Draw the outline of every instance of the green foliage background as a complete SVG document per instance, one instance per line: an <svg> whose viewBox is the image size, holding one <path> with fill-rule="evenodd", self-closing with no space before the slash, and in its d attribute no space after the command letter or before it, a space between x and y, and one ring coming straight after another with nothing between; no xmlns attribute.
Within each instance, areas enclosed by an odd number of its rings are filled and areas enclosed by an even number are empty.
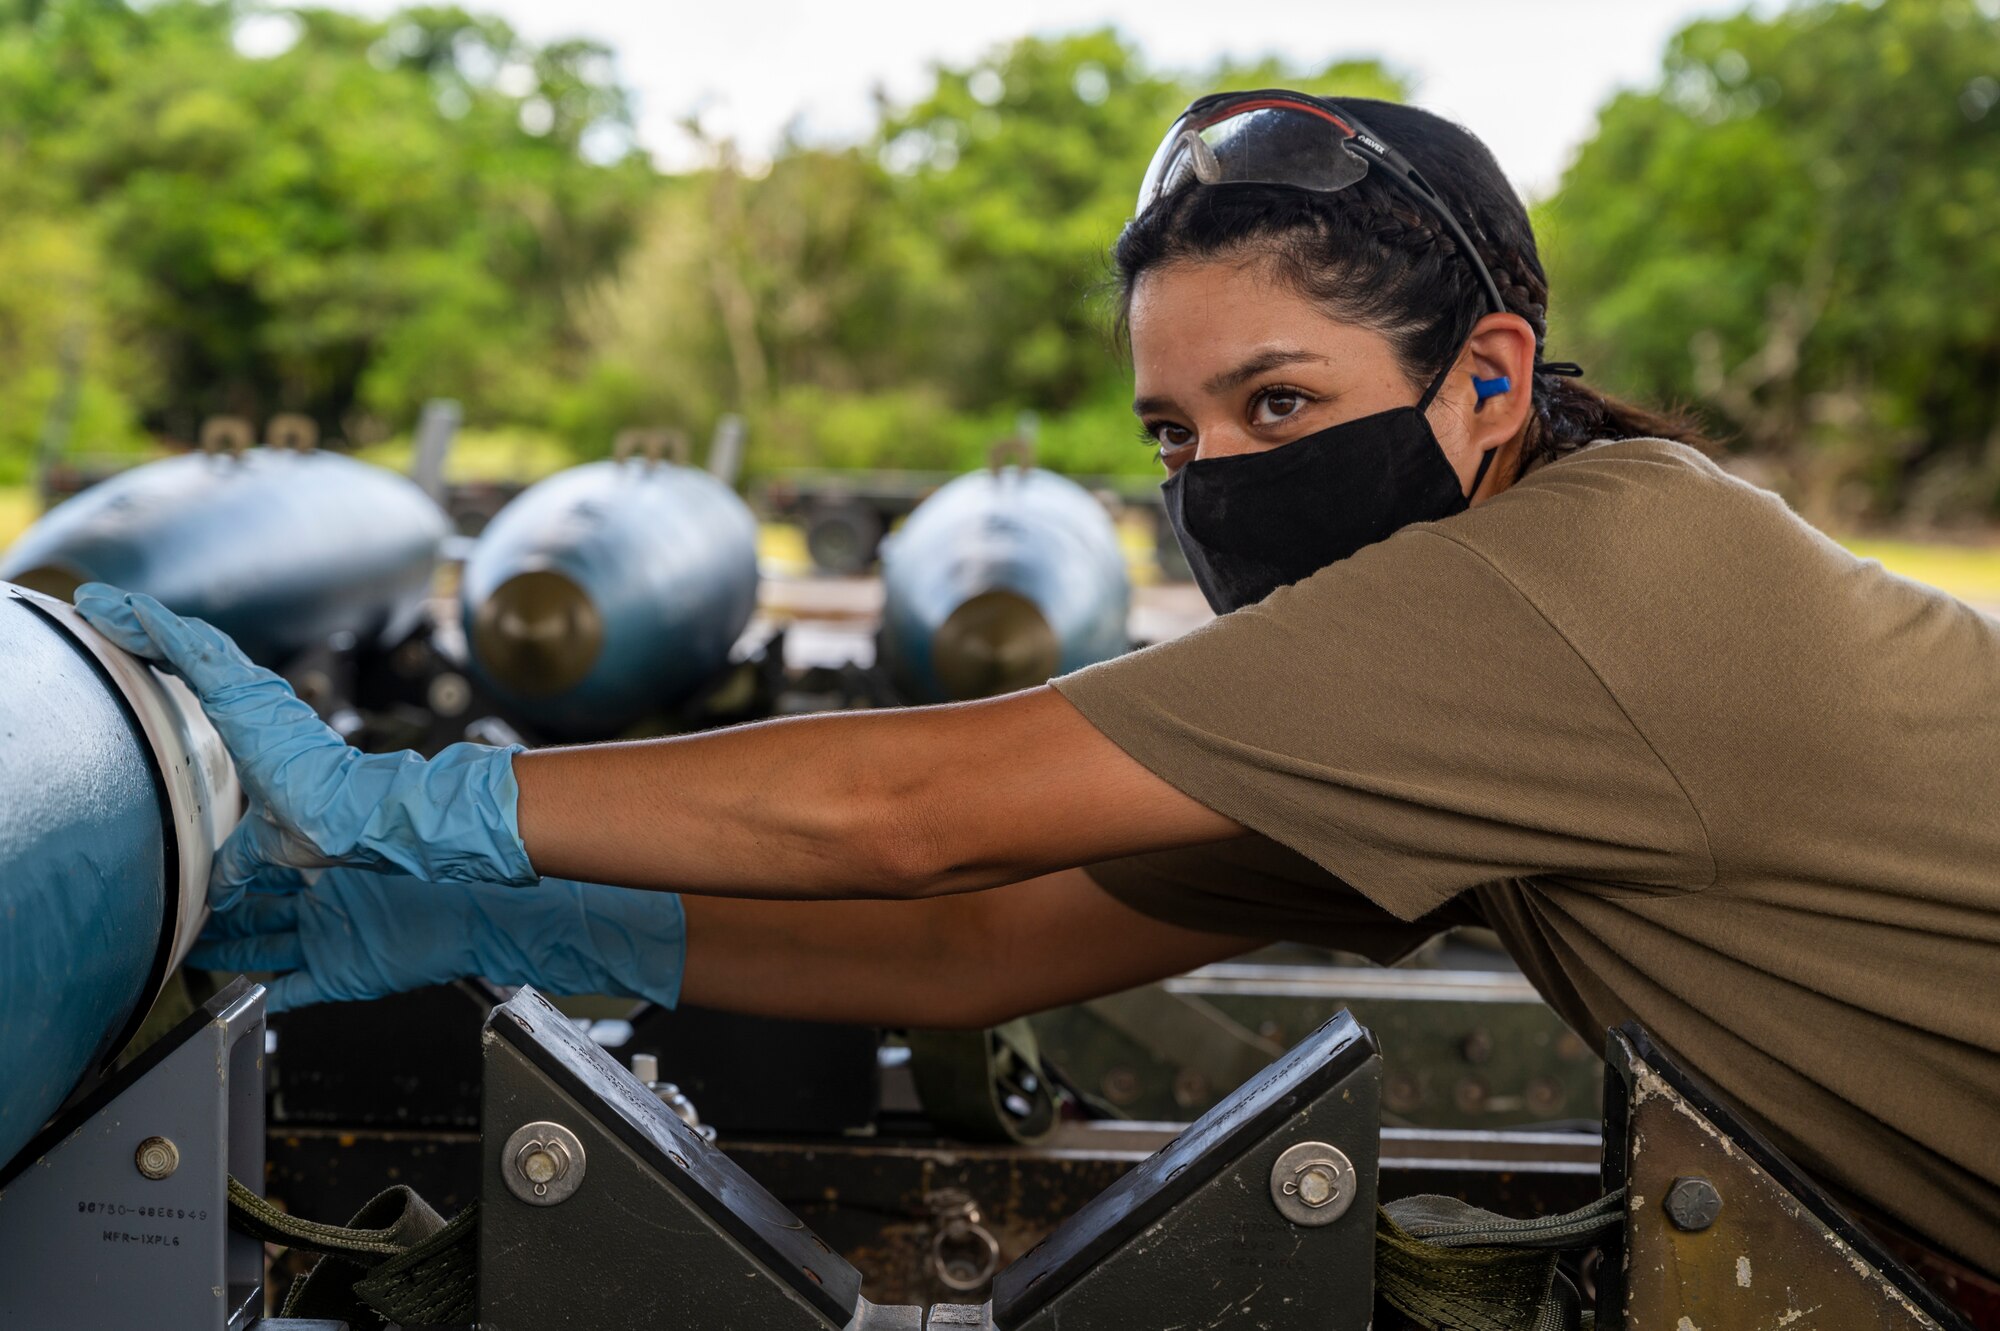
<svg viewBox="0 0 2000 1331"><path fill-rule="evenodd" d="M751 167L717 141L707 170L664 176L632 149L630 107L609 52L585 42L532 46L499 22L449 6L411 9L379 21L308 8L274 11L196 0L0 0L0 484L23 477L45 435L88 453L189 438L206 413L304 411L356 444L406 432L424 398L458 397L472 425L550 437L580 457L603 452L621 425L664 422L703 435L724 410L749 418L752 465L965 467L1032 409L1049 464L1083 472L1146 469L1129 414L1127 373L1108 332L1104 258L1163 125L1198 91L1278 83L1349 95L1400 96L1405 86L1378 62L1159 70L1112 30L1025 38L964 67L942 67L919 103L882 106L875 130L853 145L790 143ZM1943 520L2000 515L2000 9L1992 0L1809 0L1786 10L1697 23L1673 39L1656 85L1615 97L1555 195L1534 205L1554 283L1554 354L1585 359L1594 380L1642 397L1685 403L1817 516ZM298 40L269 59L239 54L232 37L248 16L289 14Z"/></svg>

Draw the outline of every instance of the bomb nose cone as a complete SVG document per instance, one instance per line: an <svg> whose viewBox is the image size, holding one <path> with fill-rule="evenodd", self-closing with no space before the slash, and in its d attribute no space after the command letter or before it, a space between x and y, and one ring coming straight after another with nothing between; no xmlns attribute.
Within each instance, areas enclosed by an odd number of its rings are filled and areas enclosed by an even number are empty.
<svg viewBox="0 0 2000 1331"><path fill-rule="evenodd" d="M501 584L474 612L471 647L482 668L501 686L527 698L551 695L573 688L589 674L603 648L604 625L601 613L588 594L570 577L554 570L535 570L515 575Z"/></svg>
<svg viewBox="0 0 2000 1331"><path fill-rule="evenodd" d="M935 675L954 701L992 696L1044 683L1058 670L1062 644L1034 602L1014 591L994 589L974 596L959 606L939 627L932 643Z"/></svg>
<svg viewBox="0 0 2000 1331"><path fill-rule="evenodd" d="M75 591L86 579L71 568L57 564L43 564L25 570L7 579L18 585L68 603L72 601Z"/></svg>

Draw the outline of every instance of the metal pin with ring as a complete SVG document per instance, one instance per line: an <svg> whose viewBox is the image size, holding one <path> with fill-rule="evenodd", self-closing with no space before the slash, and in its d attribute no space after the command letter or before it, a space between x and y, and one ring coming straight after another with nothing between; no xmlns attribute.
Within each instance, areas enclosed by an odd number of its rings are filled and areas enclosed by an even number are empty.
<svg viewBox="0 0 2000 1331"><path fill-rule="evenodd" d="M558 1123L539 1121L526 1124L512 1132L503 1147L501 1168L505 1185L515 1197L531 1205L554 1206L574 1195L584 1178L586 1163L584 1147L575 1133Z"/></svg>
<svg viewBox="0 0 2000 1331"><path fill-rule="evenodd" d="M1332 1223L1347 1212L1357 1192L1356 1172L1349 1158L1333 1144L1311 1141L1296 1144L1284 1151L1273 1165L1270 1181L1271 1197L1279 1212L1296 1225L1315 1228Z"/></svg>

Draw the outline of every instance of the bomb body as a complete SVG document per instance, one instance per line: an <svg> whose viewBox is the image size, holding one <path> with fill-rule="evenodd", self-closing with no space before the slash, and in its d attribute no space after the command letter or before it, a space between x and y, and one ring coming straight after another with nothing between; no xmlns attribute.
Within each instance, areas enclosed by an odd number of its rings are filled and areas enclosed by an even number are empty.
<svg viewBox="0 0 2000 1331"><path fill-rule="evenodd" d="M189 692L106 643L63 603L0 584L0 731L6 751L0 766L0 1020L0 1167L6 1164L82 1078L122 1045L200 929L211 853L236 820L240 798L228 757Z"/></svg>
<svg viewBox="0 0 2000 1331"><path fill-rule="evenodd" d="M735 492L706 472L664 462L631 460L585 464L548 478L519 495L487 526L464 569L462 599L473 666L480 679L518 716L552 736L576 739L614 735L646 715L675 706L723 667L756 606L756 520Z"/></svg>
<svg viewBox="0 0 2000 1331"><path fill-rule="evenodd" d="M1075 483L1047 471L1011 467L959 476L923 502L883 547L884 612L881 642L882 659L899 691L912 702L936 702L988 696L1021 688L1120 654L1129 647L1130 581L1114 525L1096 498Z"/></svg>
<svg viewBox="0 0 2000 1331"><path fill-rule="evenodd" d="M415 484L392 471L337 454L258 448L239 454L201 452L143 464L94 486L42 516L0 559L0 577L66 599L80 582L97 581L153 595L179 614L206 620L233 637L250 657L271 667L343 633L364 644L414 627L449 525L440 509Z"/></svg>

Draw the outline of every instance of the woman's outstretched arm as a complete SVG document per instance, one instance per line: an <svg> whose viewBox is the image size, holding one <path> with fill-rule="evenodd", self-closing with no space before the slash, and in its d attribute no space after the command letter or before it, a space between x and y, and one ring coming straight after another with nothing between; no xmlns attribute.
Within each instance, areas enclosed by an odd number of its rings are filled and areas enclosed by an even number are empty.
<svg viewBox="0 0 2000 1331"><path fill-rule="evenodd" d="M804 898L918 898L993 887L1108 858L1222 840L1243 829L1148 772L1048 686L974 704L794 718L674 739L528 752L458 743L427 760L414 753L361 754L333 731L274 673L256 666L212 626L175 616L150 597L89 583L78 590L77 606L91 624L125 649L169 666L193 689L235 761L251 810L215 856L210 903L226 908L272 868L351 867L438 882L528 885L546 877L705 895Z"/></svg>
<svg viewBox="0 0 2000 1331"><path fill-rule="evenodd" d="M993 887L1108 858L1225 839L1243 830L1148 771L1100 733L1053 689L1045 686L993 700L921 709L821 714L672 739L536 751L515 756L520 834L536 870L545 875L703 895L808 898L918 898Z"/></svg>

